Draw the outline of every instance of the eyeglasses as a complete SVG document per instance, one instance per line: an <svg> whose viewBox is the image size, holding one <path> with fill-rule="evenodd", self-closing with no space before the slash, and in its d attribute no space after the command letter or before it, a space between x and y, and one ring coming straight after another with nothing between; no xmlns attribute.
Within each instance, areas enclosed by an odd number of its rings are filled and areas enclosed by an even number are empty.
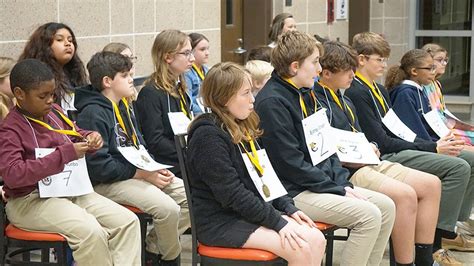
<svg viewBox="0 0 474 266"><path fill-rule="evenodd" d="M389 59L390 58L380 57L376 57L378 58L367 56L369 55L365 55L363 56L370 60L371 59L375 60L382 64L387 64L387 63Z"/></svg>
<svg viewBox="0 0 474 266"><path fill-rule="evenodd" d="M449 61L449 58L434 58L433 60L437 61L438 62L443 65L447 65Z"/></svg>
<svg viewBox="0 0 474 266"><path fill-rule="evenodd" d="M437 72L436 71L436 67L437 69L436 65L433 64L433 65L426 67L418 67L415 69L423 69L428 70L433 73Z"/></svg>
<svg viewBox="0 0 474 266"><path fill-rule="evenodd" d="M183 52L179 52L175 54L179 54L183 55L188 59L190 59L192 55L193 58L194 56L194 55L192 51L193 50L187 50Z"/></svg>

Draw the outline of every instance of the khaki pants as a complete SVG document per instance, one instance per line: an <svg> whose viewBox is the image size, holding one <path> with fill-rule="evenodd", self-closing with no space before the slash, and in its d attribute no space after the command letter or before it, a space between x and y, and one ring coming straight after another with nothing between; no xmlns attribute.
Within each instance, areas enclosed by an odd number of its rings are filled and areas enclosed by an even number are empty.
<svg viewBox="0 0 474 266"><path fill-rule="evenodd" d="M137 217L132 212L108 199L101 196L94 192L83 196L63 198L50 198L40 199L37 190L25 196L8 200L6 211L8 218L14 225L25 230L58 233L64 236L73 252L74 259L78 265L141 265L140 227Z"/></svg>
<svg viewBox="0 0 474 266"><path fill-rule="evenodd" d="M342 252L341 265L380 265L383 255L386 246L393 227L395 216L395 204L390 198L380 193L374 192L363 188L355 187L356 191L369 199L366 201L333 194L319 194L308 191L304 191L294 198L295 204L298 208L307 214L311 219L351 229L349 237Z"/></svg>
<svg viewBox="0 0 474 266"><path fill-rule="evenodd" d="M375 191L378 191L380 187L386 179L394 179L403 183L410 169L398 163L394 163L387 161L382 161L379 165L367 166L361 168L356 171L352 176L350 180L353 185Z"/></svg>
<svg viewBox="0 0 474 266"><path fill-rule="evenodd" d="M153 217L154 230L151 230L146 239L147 251L157 254L161 254L164 260L170 260L176 258L181 252L181 246L179 240L179 236L190 227L189 211L186 198L183 181L176 177L173 182L167 186L162 190L148 182L142 180L132 179L117 182L110 184L102 184L94 187L96 192L118 203L136 207L149 214Z"/></svg>

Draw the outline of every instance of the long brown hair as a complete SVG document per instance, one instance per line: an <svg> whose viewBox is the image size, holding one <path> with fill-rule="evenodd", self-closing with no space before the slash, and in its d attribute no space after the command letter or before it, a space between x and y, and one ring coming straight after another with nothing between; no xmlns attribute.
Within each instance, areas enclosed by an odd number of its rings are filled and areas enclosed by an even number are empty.
<svg viewBox="0 0 474 266"><path fill-rule="evenodd" d="M276 15L273 20L271 26L269 34L269 40L272 42L276 42L278 38L282 33L285 21L285 19L289 18L293 18L293 15L289 13L281 13L277 15Z"/></svg>
<svg viewBox="0 0 474 266"><path fill-rule="evenodd" d="M262 135L262 131L258 127L260 120L255 111L252 111L250 115L246 119L242 120L237 119L231 115L226 105L231 98L235 96L245 82L249 82L251 85L251 80L250 76L243 67L231 62L225 62L214 65L206 76L202 84L201 93L204 105L212 110L223 122L223 126L231 134L233 142L237 144L246 138L246 132L254 139Z"/></svg>
<svg viewBox="0 0 474 266"><path fill-rule="evenodd" d="M405 53L401 59L400 65L395 65L389 68L386 78L385 83L385 87L389 90L393 89L396 86L400 84L403 80L410 79L411 76L410 73L413 68L420 67L423 63L426 58L432 56L424 50L420 49L412 49Z"/></svg>
<svg viewBox="0 0 474 266"><path fill-rule="evenodd" d="M38 59L47 64L51 69L55 75L56 87L55 93L57 102L60 102L64 97L64 95L73 91L74 87L85 85L87 84L87 78L84 65L78 55L78 45L74 33L70 27L62 23L51 22L40 26L33 33L30 37L18 61L25 59L32 58ZM71 60L63 66L55 59L51 46L54 40L55 33L61 29L65 29L69 31L72 37L72 42L75 48L75 52Z"/></svg>
<svg viewBox="0 0 474 266"><path fill-rule="evenodd" d="M186 34L178 30L164 30L156 36L151 50L153 65L154 63L154 71L145 82L145 84L155 83L158 89L164 90L177 99L179 96L178 92L185 93L186 89L184 75L181 74L179 78L181 82L176 87L176 79L172 73L166 60L167 57L175 55L190 39Z"/></svg>

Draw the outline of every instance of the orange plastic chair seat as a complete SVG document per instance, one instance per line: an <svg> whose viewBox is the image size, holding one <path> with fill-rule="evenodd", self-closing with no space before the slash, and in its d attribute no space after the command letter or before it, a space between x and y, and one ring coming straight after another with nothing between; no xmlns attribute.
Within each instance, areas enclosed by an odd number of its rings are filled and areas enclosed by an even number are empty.
<svg viewBox="0 0 474 266"><path fill-rule="evenodd" d="M203 256L214 258L228 259L235 260L258 261L269 261L279 258L274 254L267 251L257 249L235 248L216 247L208 246L199 243L198 249L198 253Z"/></svg>
<svg viewBox="0 0 474 266"><path fill-rule="evenodd" d="M135 213L144 213L142 210L136 207L131 206L127 205L121 205L124 207Z"/></svg>
<svg viewBox="0 0 474 266"><path fill-rule="evenodd" d="M55 242L66 241L66 239L62 236L60 234L54 233L32 232L23 230L16 227L11 224L9 224L5 229L5 235L9 238L20 240L35 241L44 241Z"/></svg>
<svg viewBox="0 0 474 266"><path fill-rule="evenodd" d="M323 223L321 222L316 222L315 220L315 222L317 229L320 229L318 230L323 231L334 227L334 225L330 224Z"/></svg>

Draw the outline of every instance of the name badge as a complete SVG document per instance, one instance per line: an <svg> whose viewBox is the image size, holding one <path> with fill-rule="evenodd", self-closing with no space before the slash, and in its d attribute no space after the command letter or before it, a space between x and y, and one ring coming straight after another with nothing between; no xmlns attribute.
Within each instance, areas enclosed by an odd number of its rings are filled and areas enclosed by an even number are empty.
<svg viewBox="0 0 474 266"><path fill-rule="evenodd" d="M138 151L134 146L122 147L117 147L119 151L123 156L126 160L138 168L148 171L155 171L167 168L171 168L172 166L159 163L154 160L146 150L143 145L139 145Z"/></svg>
<svg viewBox="0 0 474 266"><path fill-rule="evenodd" d="M59 197L69 197L85 195L94 192L88 173L85 159L84 157L66 164L62 172L45 178L38 182L39 192L40 198ZM36 159L44 157L55 151L53 148L35 148Z"/></svg>
<svg viewBox="0 0 474 266"><path fill-rule="evenodd" d="M433 130L440 138L444 137L449 134L450 134L450 130L443 121L439 115L437 110L433 110L429 112L422 115L426 121Z"/></svg>
<svg viewBox="0 0 474 266"><path fill-rule="evenodd" d="M406 141L410 142L414 142L414 141L416 137L416 133L415 133L402 122L393 110L394 109L390 109L382 120L382 122L393 134Z"/></svg>
<svg viewBox="0 0 474 266"><path fill-rule="evenodd" d="M169 112L168 115L169 119L173 132L175 135L179 135L186 134L187 132L188 127L191 122L191 120L182 112Z"/></svg>
<svg viewBox="0 0 474 266"><path fill-rule="evenodd" d="M242 155L242 157L248 172L251 178L261 197L267 202L271 201L287 194L287 192L280 180L276 174L270 162L265 149L261 149L257 151L260 164L263 169L263 176L260 177L255 168L248 157L244 152Z"/></svg>
<svg viewBox="0 0 474 266"><path fill-rule="evenodd" d="M323 109L304 119L302 121L306 144L312 161L313 166L315 166L335 153L336 153L336 144L331 136L330 125L326 115L326 109Z"/></svg>
<svg viewBox="0 0 474 266"><path fill-rule="evenodd" d="M364 164L374 164L376 165L380 163L380 161L372 146L368 141L364 134L359 132L359 133L332 128L334 138L337 139L337 154L341 162Z"/></svg>

